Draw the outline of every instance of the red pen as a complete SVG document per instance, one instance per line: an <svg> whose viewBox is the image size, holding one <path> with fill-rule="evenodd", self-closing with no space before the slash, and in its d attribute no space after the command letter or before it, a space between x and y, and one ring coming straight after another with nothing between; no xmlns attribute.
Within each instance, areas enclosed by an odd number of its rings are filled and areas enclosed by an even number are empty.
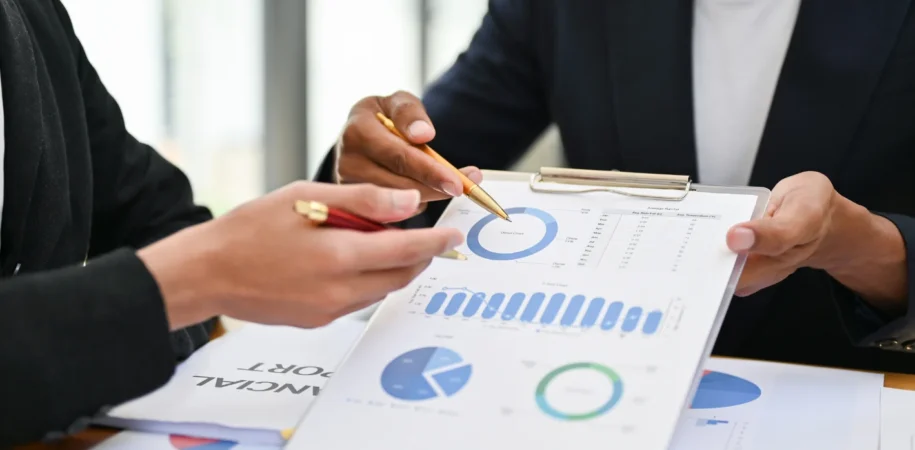
<svg viewBox="0 0 915 450"><path fill-rule="evenodd" d="M371 232L387 230L392 228L383 224L357 215L344 210L338 209L316 201L302 201L300 200L295 202L295 211L309 220L319 225L328 227L366 232ZM467 260L466 256L455 250L451 250L437 256L444 258L460 260Z"/></svg>

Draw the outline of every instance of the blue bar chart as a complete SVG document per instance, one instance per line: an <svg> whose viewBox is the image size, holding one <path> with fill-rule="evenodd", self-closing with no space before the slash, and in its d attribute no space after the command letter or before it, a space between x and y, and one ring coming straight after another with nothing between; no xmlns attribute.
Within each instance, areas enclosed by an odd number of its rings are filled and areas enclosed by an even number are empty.
<svg viewBox="0 0 915 450"><path fill-rule="evenodd" d="M658 334L664 319L664 313L659 309L647 310L640 306L630 306L621 301L609 301L602 297L592 297L576 294L536 292L530 294L518 292L499 292L490 294L461 289L442 290L433 294L426 304L423 311L426 315L452 317L475 318L487 321L515 322L567 328L596 329L626 333L637 333L648 336Z"/></svg>

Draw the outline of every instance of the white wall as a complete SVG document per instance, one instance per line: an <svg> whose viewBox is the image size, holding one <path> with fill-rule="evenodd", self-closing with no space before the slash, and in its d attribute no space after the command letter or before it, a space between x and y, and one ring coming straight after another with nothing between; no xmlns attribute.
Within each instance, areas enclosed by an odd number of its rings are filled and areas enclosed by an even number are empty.
<svg viewBox="0 0 915 450"><path fill-rule="evenodd" d="M262 0L62 0L70 13L77 33L102 79L122 108L129 131L139 139L153 146L188 173L198 200L219 213L263 193L263 35ZM167 128L167 116L172 118L172 129Z"/></svg>
<svg viewBox="0 0 915 450"><path fill-rule="evenodd" d="M488 0L432 0L429 2L431 20L429 24L430 36L428 62L427 70L431 79L435 79L451 66L460 53L466 49L487 11Z"/></svg>
<svg viewBox="0 0 915 450"><path fill-rule="evenodd" d="M338 137L353 104L362 98L371 95L387 95L401 89L419 94L421 89L419 58L419 13L415 0L308 0L307 38L309 57L307 64L309 86L307 94L308 121L309 177L313 177L319 164Z"/></svg>
<svg viewBox="0 0 915 450"><path fill-rule="evenodd" d="M103 82L122 108L128 128L132 134L142 141L155 145L159 144L164 136L164 61L162 57L163 39L162 14L163 0L62 0L74 24L74 28Z"/></svg>
<svg viewBox="0 0 915 450"><path fill-rule="evenodd" d="M260 0L168 0L173 2L171 57L173 61L174 92L172 97L175 122L174 139L181 148L182 165L189 168L196 188L221 210L263 193L263 9Z"/></svg>

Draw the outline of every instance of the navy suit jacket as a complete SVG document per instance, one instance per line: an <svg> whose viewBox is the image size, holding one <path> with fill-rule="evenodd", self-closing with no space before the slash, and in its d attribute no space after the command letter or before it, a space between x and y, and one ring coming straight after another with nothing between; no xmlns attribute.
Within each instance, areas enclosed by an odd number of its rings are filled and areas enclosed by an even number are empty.
<svg viewBox="0 0 915 450"><path fill-rule="evenodd" d="M448 71L424 93L423 101L438 132L432 146L456 166L474 165L488 169L506 169L518 160L550 123L557 123L569 167L690 175L698 181L693 116L691 65L692 2L688 0L494 0L468 48ZM908 0L806 0L802 3L749 184L771 188L781 179L807 170L827 174L842 195L894 221L907 243L910 281L915 278L915 4ZM734 298L715 348L716 354L906 372L915 372L915 356L910 354L915 338L915 306L903 318L882 318L853 294L821 271L802 269L777 285L746 298ZM407 226L429 226L445 205L439 203ZM331 181L335 167L332 154L320 170L319 179Z"/></svg>

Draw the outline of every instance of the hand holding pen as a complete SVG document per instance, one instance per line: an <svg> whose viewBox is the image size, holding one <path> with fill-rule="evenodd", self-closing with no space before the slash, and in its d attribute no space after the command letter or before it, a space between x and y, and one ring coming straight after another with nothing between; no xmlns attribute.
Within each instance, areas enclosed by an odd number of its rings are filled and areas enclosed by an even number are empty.
<svg viewBox="0 0 915 450"><path fill-rule="evenodd" d="M332 207L320 202L312 201L297 200L295 204L295 211L317 225L331 228L351 230L365 232L373 232L391 230L393 229L383 224L338 208ZM461 260L467 260L466 256L453 249L436 256L443 258Z"/></svg>
<svg viewBox="0 0 915 450"><path fill-rule="evenodd" d="M365 182L388 187L420 190L422 202L447 199L465 194L482 208L508 221L508 216L495 200L478 185L482 180L482 173L475 166L458 169L427 145L434 137L435 132L420 100L411 94L399 92L389 97L370 97L358 102L351 111L349 120L336 148L337 158L337 181L342 183Z"/></svg>

